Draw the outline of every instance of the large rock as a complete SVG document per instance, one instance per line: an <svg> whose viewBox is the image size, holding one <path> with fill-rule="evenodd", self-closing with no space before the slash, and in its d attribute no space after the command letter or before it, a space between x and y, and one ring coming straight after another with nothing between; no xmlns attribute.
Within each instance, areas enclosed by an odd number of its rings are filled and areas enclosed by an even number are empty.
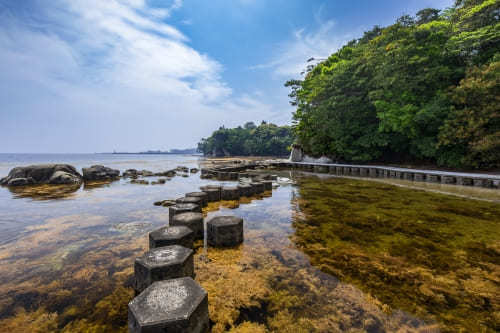
<svg viewBox="0 0 500 333"><path fill-rule="evenodd" d="M41 165L34 165L23 167L17 167L11 170L8 176L0 180L0 185L7 186L19 186L43 184L80 184L82 181L82 177L73 166L65 164L45 164Z"/></svg>
<svg viewBox="0 0 500 333"><path fill-rule="evenodd" d="M120 172L121 171L113 169L100 165L95 165L88 168L82 168L83 174L83 179L86 181L101 181L114 180L119 178Z"/></svg>

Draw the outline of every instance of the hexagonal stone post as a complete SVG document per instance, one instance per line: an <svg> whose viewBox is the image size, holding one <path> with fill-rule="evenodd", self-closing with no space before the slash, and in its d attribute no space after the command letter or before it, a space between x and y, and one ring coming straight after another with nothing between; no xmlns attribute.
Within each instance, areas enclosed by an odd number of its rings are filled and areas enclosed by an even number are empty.
<svg viewBox="0 0 500 333"><path fill-rule="evenodd" d="M360 172L359 168L357 167L352 167L351 170L351 175L355 176L359 176Z"/></svg>
<svg viewBox="0 0 500 333"><path fill-rule="evenodd" d="M264 180L266 181L261 181L261 182L264 186L264 190L267 191L272 191L272 181Z"/></svg>
<svg viewBox="0 0 500 333"><path fill-rule="evenodd" d="M190 203L195 204L201 206L202 206L202 199L198 197L183 197L175 200L177 204L178 203Z"/></svg>
<svg viewBox="0 0 500 333"><path fill-rule="evenodd" d="M201 199L202 207L206 207L208 203L208 196L206 192L191 192L184 195L187 197L192 197L199 198Z"/></svg>
<svg viewBox="0 0 500 333"><path fill-rule="evenodd" d="M162 247L152 249L140 257L136 258L134 266L135 278L134 289L140 293L154 282L159 281L182 277L193 277L194 273L193 250L177 245Z"/></svg>
<svg viewBox="0 0 500 333"><path fill-rule="evenodd" d="M365 168L363 167L359 169L360 175L362 177L367 177L368 175L368 168Z"/></svg>
<svg viewBox="0 0 500 333"><path fill-rule="evenodd" d="M252 186L254 194L259 194L264 192L264 184L263 184L259 182L251 182L250 185Z"/></svg>
<svg viewBox="0 0 500 333"><path fill-rule="evenodd" d="M160 228L149 233L149 245L150 249L174 245L179 245L188 248L192 248L194 240L195 234L193 230L185 226L171 226Z"/></svg>
<svg viewBox="0 0 500 333"><path fill-rule="evenodd" d="M253 194L253 189L251 185L247 184L241 184L237 186L239 190L240 194L240 197L251 197Z"/></svg>
<svg viewBox="0 0 500 333"><path fill-rule="evenodd" d="M336 166L329 166L329 173L332 174L336 174Z"/></svg>
<svg viewBox="0 0 500 333"><path fill-rule="evenodd" d="M224 186L221 191L221 200L238 200L240 196L239 188L238 187L234 187Z"/></svg>
<svg viewBox="0 0 500 333"><path fill-rule="evenodd" d="M342 176L343 174L343 167L336 167L336 175L338 176Z"/></svg>
<svg viewBox="0 0 500 333"><path fill-rule="evenodd" d="M201 190L207 194L207 202L213 202L220 201L220 189L201 187L200 188Z"/></svg>
<svg viewBox="0 0 500 333"><path fill-rule="evenodd" d="M369 176L375 178L377 177L378 172L376 171L379 171L375 168L370 168L369 171Z"/></svg>
<svg viewBox="0 0 500 333"><path fill-rule="evenodd" d="M235 246L243 242L243 219L238 217L232 216L220 216L212 218L207 224L207 241L210 246L221 247Z"/></svg>
<svg viewBox="0 0 500 333"><path fill-rule="evenodd" d="M188 212L195 212L202 213L201 206L191 203L177 203L176 205L169 207L169 219L172 220L175 215Z"/></svg>
<svg viewBox="0 0 500 333"><path fill-rule="evenodd" d="M155 282L136 297L128 304L128 324L130 333L162 333L167 332L190 333L205 333L209 331L208 294L199 284L189 277L180 278L163 281Z"/></svg>
<svg viewBox="0 0 500 333"><path fill-rule="evenodd" d="M189 212L180 214L174 216L172 220L170 220L170 225L175 226L183 226L188 228L194 232L194 239L204 239L204 231L203 214L201 213Z"/></svg>

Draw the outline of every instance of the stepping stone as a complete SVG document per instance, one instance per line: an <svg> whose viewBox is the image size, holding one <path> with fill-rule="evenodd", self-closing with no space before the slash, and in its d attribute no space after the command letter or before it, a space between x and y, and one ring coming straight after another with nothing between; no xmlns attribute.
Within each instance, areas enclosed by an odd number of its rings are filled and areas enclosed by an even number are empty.
<svg viewBox="0 0 500 333"><path fill-rule="evenodd" d="M238 217L232 216L219 216L211 219L207 224L207 241L210 246L221 247L226 247L235 246L243 242L243 219Z"/></svg>
<svg viewBox="0 0 500 333"><path fill-rule="evenodd" d="M185 197L191 197L200 198L202 205L202 207L206 207L208 203L208 197L207 193L203 192L192 192L186 194Z"/></svg>
<svg viewBox="0 0 500 333"><path fill-rule="evenodd" d="M184 213L176 215L173 218L170 222L170 226L181 226L186 227L193 231L194 235L194 239L204 239L204 230L203 215L202 213L188 212L189 213Z"/></svg>
<svg viewBox="0 0 500 333"><path fill-rule="evenodd" d="M191 229L186 226L169 226L160 228L149 233L149 248L151 249L168 246L175 245L179 245L188 248L192 248L195 236L195 232Z"/></svg>
<svg viewBox="0 0 500 333"><path fill-rule="evenodd" d="M238 185L239 193L240 191L240 196L247 197L251 197L253 194L253 189L251 185L247 184L240 184L242 185Z"/></svg>
<svg viewBox="0 0 500 333"><path fill-rule="evenodd" d="M260 182L264 185L264 190L267 191L272 191L272 181L266 180Z"/></svg>
<svg viewBox="0 0 500 333"><path fill-rule="evenodd" d="M197 212L201 213L202 212L201 207L202 206L191 203L177 203L176 205L169 207L169 219L172 220L175 215L188 212Z"/></svg>
<svg viewBox="0 0 500 333"><path fill-rule="evenodd" d="M218 185L206 185L208 186L203 186L199 188L204 192L207 193L207 198L209 202L213 202L220 201L221 199L221 190L222 186Z"/></svg>
<svg viewBox="0 0 500 333"><path fill-rule="evenodd" d="M136 297L128 304L128 325L130 333L161 333L168 332L191 333L204 333L209 331L208 294L199 284L189 277L185 277L164 281L155 282Z"/></svg>
<svg viewBox="0 0 500 333"><path fill-rule="evenodd" d="M153 283L157 281L165 280L183 277L193 277L194 273L193 250L177 245L169 246L152 249L140 257L136 258L134 266L135 276L135 283L134 288L137 292L141 292Z"/></svg>
<svg viewBox="0 0 500 333"><path fill-rule="evenodd" d="M250 184L252 187L255 195L256 194L260 194L260 193L264 192L264 184L260 182L251 182Z"/></svg>
<svg viewBox="0 0 500 333"><path fill-rule="evenodd" d="M231 187L225 186L222 188L221 195L221 200L238 200L240 196L239 188L237 187Z"/></svg>
<svg viewBox="0 0 500 333"><path fill-rule="evenodd" d="M202 206L202 199L197 197L182 197L184 198L180 198L176 199L176 203L192 203L197 205Z"/></svg>

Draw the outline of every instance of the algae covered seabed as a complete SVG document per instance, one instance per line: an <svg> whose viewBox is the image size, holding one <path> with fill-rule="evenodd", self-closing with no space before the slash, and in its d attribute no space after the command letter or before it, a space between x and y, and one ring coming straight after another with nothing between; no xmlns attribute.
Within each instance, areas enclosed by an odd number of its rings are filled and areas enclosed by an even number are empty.
<svg viewBox="0 0 500 333"><path fill-rule="evenodd" d="M219 250L205 247L199 241L195 258L196 278L209 293L209 308L213 332L334 332L338 331L361 332L448 332L493 332L500 327L500 207L498 192L479 190L441 187L430 190L452 191L482 199L477 200L409 188L412 184L391 184L347 178L325 177L281 171L282 186L263 196L208 205L205 216L235 214L245 219L245 242L237 248ZM2 233L0 240L0 331L23 332L127 332L127 304L132 297L133 258L147 250L147 232L168 223L168 208L152 206L153 201L177 197L210 182L193 175L188 178L177 177L163 185L152 186L132 185L123 180L107 185L70 190L41 188L37 190L11 192L2 188L0 193Z"/></svg>

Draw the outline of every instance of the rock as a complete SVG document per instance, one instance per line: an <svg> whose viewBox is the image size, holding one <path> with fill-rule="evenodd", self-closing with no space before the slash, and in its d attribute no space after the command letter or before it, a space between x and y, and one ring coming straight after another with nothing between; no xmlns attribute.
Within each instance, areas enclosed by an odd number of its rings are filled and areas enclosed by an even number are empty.
<svg viewBox="0 0 500 333"><path fill-rule="evenodd" d="M130 182L130 183L135 184L145 185L149 185L149 181L143 180L132 179Z"/></svg>
<svg viewBox="0 0 500 333"><path fill-rule="evenodd" d="M201 206L195 204L189 203L184 203L182 204L176 203L176 205L169 207L169 217L170 221L172 220L175 215L183 213L192 212L196 212L201 213Z"/></svg>
<svg viewBox="0 0 500 333"><path fill-rule="evenodd" d="M203 214L199 213L191 212L183 213L175 215L171 221L170 219L170 226L184 226L188 228L194 232L195 239L204 239L204 233Z"/></svg>
<svg viewBox="0 0 500 333"><path fill-rule="evenodd" d="M194 277L194 271L193 250L177 245L169 246L152 249L140 257L136 258L134 266L135 280L134 289L140 293L154 282L159 281L183 277Z"/></svg>
<svg viewBox="0 0 500 333"><path fill-rule="evenodd" d="M80 184L82 181L82 177L73 166L65 164L46 164L42 165L34 165L23 167L17 167L11 170L6 178L0 180L0 185L15 186L21 186L43 184Z"/></svg>
<svg viewBox="0 0 500 333"><path fill-rule="evenodd" d="M99 165L95 165L88 168L82 168L83 174L83 179L86 181L104 181L115 180L119 178L120 172L119 170L113 169Z"/></svg>
<svg viewBox="0 0 500 333"><path fill-rule="evenodd" d="M143 170L139 172L140 175L144 177L150 177L154 176L154 173L150 171L146 170Z"/></svg>
<svg viewBox="0 0 500 333"><path fill-rule="evenodd" d="M238 187L234 187L224 186L221 191L221 200L238 200L240 196L240 192Z"/></svg>
<svg viewBox="0 0 500 333"><path fill-rule="evenodd" d="M161 206L168 207L172 206L176 204L176 201L174 200L161 200L163 201L158 201L153 204L156 206Z"/></svg>
<svg viewBox="0 0 500 333"><path fill-rule="evenodd" d="M178 166L175 170L182 172L186 172L185 173L189 172L189 168L184 166Z"/></svg>
<svg viewBox="0 0 500 333"><path fill-rule="evenodd" d="M138 171L135 169L127 169L124 173L123 171L122 177L129 178L136 178L138 175Z"/></svg>
<svg viewBox="0 0 500 333"><path fill-rule="evenodd" d="M186 248L193 248L193 245L195 234L193 230L185 226L169 226L160 228L149 233L149 245L150 249L174 245L178 245L182 246Z"/></svg>
<svg viewBox="0 0 500 333"><path fill-rule="evenodd" d="M207 240L209 245L219 247L226 247L235 246L243 242L243 219L233 216L219 216L211 219L207 224Z"/></svg>
<svg viewBox="0 0 500 333"><path fill-rule="evenodd" d="M156 333L167 332L190 333L205 333L209 331L208 295L206 291L196 282L192 278L186 277L172 280L156 282L145 290L128 304L128 327L130 333Z"/></svg>
<svg viewBox="0 0 500 333"><path fill-rule="evenodd" d="M199 169L195 168L191 168L190 171L190 173L198 173Z"/></svg>
<svg viewBox="0 0 500 333"><path fill-rule="evenodd" d="M199 198L201 199L201 203L202 207L206 207L208 203L207 193L205 192L191 192L184 195L187 197L194 197Z"/></svg>
<svg viewBox="0 0 500 333"><path fill-rule="evenodd" d="M29 177L30 178L15 178L8 181L7 185L10 186L20 186L33 185L34 183L34 182L33 178Z"/></svg>

